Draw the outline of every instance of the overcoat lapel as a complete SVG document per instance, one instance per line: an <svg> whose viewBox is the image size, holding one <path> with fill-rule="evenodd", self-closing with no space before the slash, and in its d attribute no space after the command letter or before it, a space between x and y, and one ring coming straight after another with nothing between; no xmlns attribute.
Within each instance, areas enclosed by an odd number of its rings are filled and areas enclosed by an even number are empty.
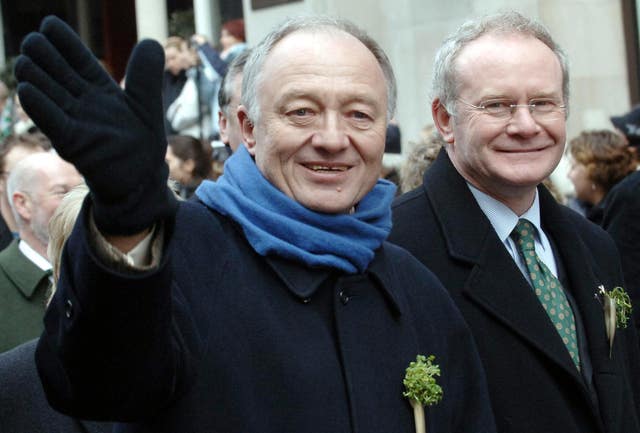
<svg viewBox="0 0 640 433"><path fill-rule="evenodd" d="M436 161L426 173L424 185L425 191L436 210L437 219L446 241L448 252L455 259L466 261L471 268L462 292L507 328L541 352L578 382L582 384L582 378L572 362L567 350L532 289L503 245L466 185L465 181L456 171L443 150Z"/></svg>

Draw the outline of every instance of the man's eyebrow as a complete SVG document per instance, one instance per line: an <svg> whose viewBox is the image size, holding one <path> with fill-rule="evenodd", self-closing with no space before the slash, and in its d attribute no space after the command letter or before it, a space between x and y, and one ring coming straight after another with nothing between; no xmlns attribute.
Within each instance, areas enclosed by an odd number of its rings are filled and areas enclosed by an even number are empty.
<svg viewBox="0 0 640 433"><path fill-rule="evenodd" d="M344 98L345 99L340 101L345 104L356 103L361 103L367 105L371 105L373 106L378 105L378 100L372 97L368 94L363 93L363 94L352 95Z"/></svg>
<svg viewBox="0 0 640 433"><path fill-rule="evenodd" d="M296 89L292 89L287 91L278 97L277 101L278 105L291 100L300 99L304 99L316 103L321 103L320 98L314 95L313 93L306 90ZM354 103L360 103L371 106L375 106L378 105L378 100L363 92L359 94L349 94L338 96L339 103L343 105Z"/></svg>
<svg viewBox="0 0 640 433"><path fill-rule="evenodd" d="M278 103L280 103L294 99L305 99L315 101L317 98L313 96L313 94L306 90L296 89L291 89L286 91L277 98Z"/></svg>

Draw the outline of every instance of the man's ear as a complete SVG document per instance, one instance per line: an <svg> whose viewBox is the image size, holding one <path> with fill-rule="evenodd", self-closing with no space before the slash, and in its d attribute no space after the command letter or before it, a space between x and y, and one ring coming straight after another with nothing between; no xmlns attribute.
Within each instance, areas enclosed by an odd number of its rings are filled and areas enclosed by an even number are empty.
<svg viewBox="0 0 640 433"><path fill-rule="evenodd" d="M32 204L30 199L28 195L20 191L15 191L12 196L13 207L17 213L23 221L30 221L32 214Z"/></svg>
<svg viewBox="0 0 640 433"><path fill-rule="evenodd" d="M225 144L229 144L228 127L228 120L227 118L221 110L219 110L218 113L218 123L219 129L220 141Z"/></svg>
<svg viewBox="0 0 640 433"><path fill-rule="evenodd" d="M439 98L433 100L431 108L435 127L436 127L445 141L450 144L454 142L453 126L452 124L453 120L453 116L451 115L440 101Z"/></svg>
<svg viewBox="0 0 640 433"><path fill-rule="evenodd" d="M255 155L255 148L256 142L254 134L254 129L255 127L252 120L248 117L248 111L246 107L242 105L238 106L237 114L243 137L244 143L248 150L251 155Z"/></svg>

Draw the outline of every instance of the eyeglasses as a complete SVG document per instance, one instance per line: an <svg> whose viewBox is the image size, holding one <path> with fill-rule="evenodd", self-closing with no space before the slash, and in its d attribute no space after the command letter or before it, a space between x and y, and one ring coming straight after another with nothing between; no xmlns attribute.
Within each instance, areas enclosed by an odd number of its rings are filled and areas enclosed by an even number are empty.
<svg viewBox="0 0 640 433"><path fill-rule="evenodd" d="M528 108L531 115L535 119L540 121L556 119L564 116L565 112L566 106L553 99L531 99L528 104L516 104L514 101L506 99L495 99L483 101L478 105L475 105L460 99L458 101L470 108L479 112L501 120L511 119L516 111L519 107L524 107Z"/></svg>

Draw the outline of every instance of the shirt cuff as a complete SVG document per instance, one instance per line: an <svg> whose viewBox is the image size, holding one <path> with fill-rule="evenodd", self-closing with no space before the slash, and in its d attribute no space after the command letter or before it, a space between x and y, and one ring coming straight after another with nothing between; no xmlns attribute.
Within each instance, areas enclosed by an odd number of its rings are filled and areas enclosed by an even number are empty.
<svg viewBox="0 0 640 433"><path fill-rule="evenodd" d="M164 232L162 223L155 224L149 234L143 239L131 250L127 253L124 253L109 243L96 226L92 212L89 217L90 239L90 243L93 250L101 261L108 266L118 271L131 273L144 272L157 268L161 259L164 242Z"/></svg>

